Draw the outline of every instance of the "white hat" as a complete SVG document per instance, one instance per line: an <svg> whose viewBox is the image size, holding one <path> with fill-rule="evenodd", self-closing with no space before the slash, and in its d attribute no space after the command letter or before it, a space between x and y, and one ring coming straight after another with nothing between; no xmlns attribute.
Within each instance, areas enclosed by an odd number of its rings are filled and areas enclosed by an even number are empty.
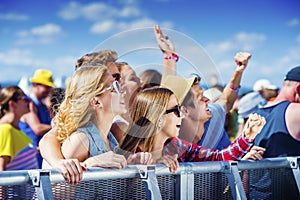
<svg viewBox="0 0 300 200"><path fill-rule="evenodd" d="M253 88L254 91L258 92L264 89L276 90L279 88L275 85L271 84L271 82L269 80L265 79L259 79L261 80L257 80L254 85Z"/></svg>

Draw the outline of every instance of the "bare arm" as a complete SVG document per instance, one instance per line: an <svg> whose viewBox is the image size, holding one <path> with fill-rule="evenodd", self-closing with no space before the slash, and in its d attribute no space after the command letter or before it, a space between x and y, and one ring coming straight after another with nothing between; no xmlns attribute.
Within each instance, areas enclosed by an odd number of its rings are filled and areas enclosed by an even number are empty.
<svg viewBox="0 0 300 200"><path fill-rule="evenodd" d="M300 103L291 103L288 107L286 111L285 117L286 119L287 128L293 138L299 141L300 141L300 125L299 127L300 121Z"/></svg>
<svg viewBox="0 0 300 200"><path fill-rule="evenodd" d="M10 162L11 158L10 156L0 156L0 171L2 171L6 170L6 165Z"/></svg>
<svg viewBox="0 0 300 200"><path fill-rule="evenodd" d="M36 113L32 112L26 113L28 114L23 115L21 120L27 123L34 132L35 134L39 136L43 136L48 131L51 129L51 125L41 123Z"/></svg>
<svg viewBox="0 0 300 200"><path fill-rule="evenodd" d="M163 53L164 58L163 67L162 79L160 80L162 81L169 75L176 75L176 61L177 60L173 59L172 54L175 53L175 49L172 43L169 39L168 36L164 36L159 26L157 25L155 26L154 27L154 33L157 43L159 47Z"/></svg>
<svg viewBox="0 0 300 200"><path fill-rule="evenodd" d="M228 84L224 89L222 94L216 103L218 103L222 106L223 106L227 114L227 112L229 112L233 105L233 104L237 97L238 92L233 89L241 87L240 86L241 79L244 71L246 69L248 62L252 55L246 52L240 52L236 54L234 58L236 66L236 68Z"/></svg>
<svg viewBox="0 0 300 200"><path fill-rule="evenodd" d="M65 159L61 151L61 147L60 144L56 138L57 134L54 128L47 133L46 133L40 141L39 145L42 156L52 167L60 172L68 181L69 182L74 184L79 183L82 179L83 170L85 169L84 165L79 162L78 159Z"/></svg>

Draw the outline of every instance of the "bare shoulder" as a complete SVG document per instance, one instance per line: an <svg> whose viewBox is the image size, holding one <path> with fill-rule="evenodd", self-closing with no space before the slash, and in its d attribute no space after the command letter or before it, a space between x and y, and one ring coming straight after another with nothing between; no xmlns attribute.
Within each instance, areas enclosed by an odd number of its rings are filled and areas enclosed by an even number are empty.
<svg viewBox="0 0 300 200"><path fill-rule="evenodd" d="M61 149L63 154L65 158L76 158L80 161L81 161L85 160L88 156L89 148L89 142L88 137L84 134L86 133L80 132L79 131L71 134L62 144Z"/></svg>
<svg viewBox="0 0 300 200"><path fill-rule="evenodd" d="M300 141L300 125L299 127L300 121L300 103L291 103L288 107L286 111L286 115L285 115L287 127L293 138L294 138Z"/></svg>

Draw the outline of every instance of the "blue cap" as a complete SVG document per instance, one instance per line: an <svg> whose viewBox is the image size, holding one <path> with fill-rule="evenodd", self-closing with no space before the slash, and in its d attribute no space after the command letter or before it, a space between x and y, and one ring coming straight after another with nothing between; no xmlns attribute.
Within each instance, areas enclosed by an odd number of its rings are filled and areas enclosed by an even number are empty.
<svg viewBox="0 0 300 200"><path fill-rule="evenodd" d="M293 81L300 82L300 66L299 66L292 68L286 75L284 80L288 80Z"/></svg>

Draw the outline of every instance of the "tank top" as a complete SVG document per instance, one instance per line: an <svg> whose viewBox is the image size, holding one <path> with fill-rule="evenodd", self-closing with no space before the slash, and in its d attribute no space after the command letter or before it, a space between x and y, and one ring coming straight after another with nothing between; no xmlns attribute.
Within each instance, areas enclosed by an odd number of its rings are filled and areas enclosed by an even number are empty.
<svg viewBox="0 0 300 200"><path fill-rule="evenodd" d="M263 155L265 158L270 157L278 157L293 156L300 155L300 141L295 140L290 134L287 128L286 123L285 117L286 113L286 110L290 103L289 101L284 101L280 103L273 106L261 108L257 109L257 113L265 117L266 123L261 132L261 133L256 136L255 141L255 145L260 146L267 149Z"/></svg>

